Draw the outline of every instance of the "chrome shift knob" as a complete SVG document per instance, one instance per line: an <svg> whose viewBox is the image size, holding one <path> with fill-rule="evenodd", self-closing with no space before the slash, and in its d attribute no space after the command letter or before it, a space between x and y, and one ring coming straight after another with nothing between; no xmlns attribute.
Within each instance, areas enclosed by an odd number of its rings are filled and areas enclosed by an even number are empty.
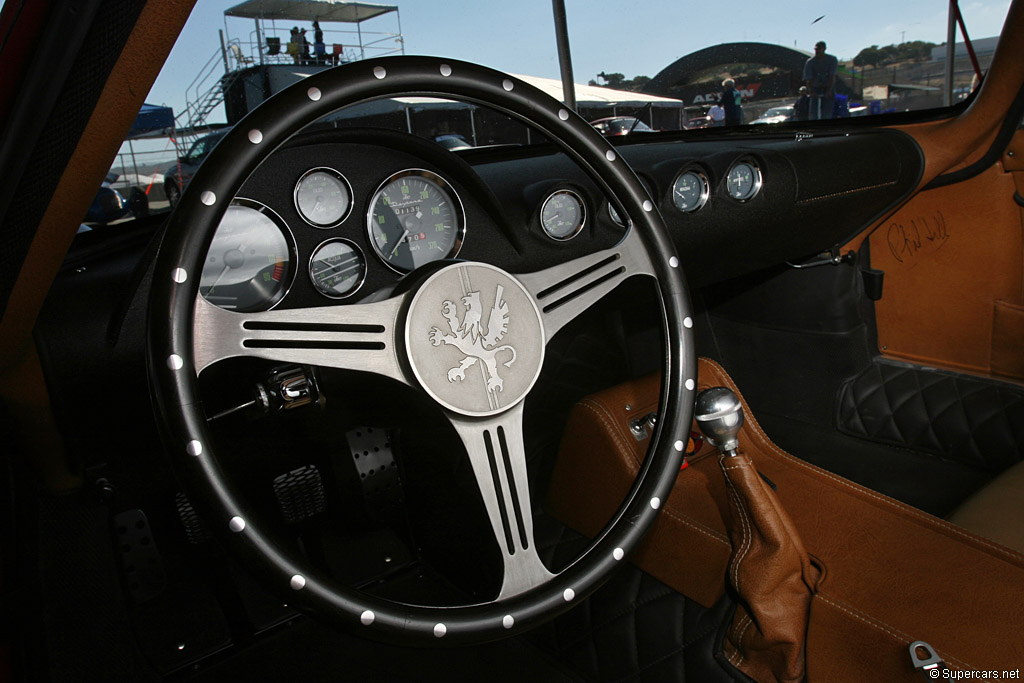
<svg viewBox="0 0 1024 683"><path fill-rule="evenodd" d="M738 444L737 435L744 422L743 408L738 398L730 389L723 387L713 387L703 391L696 397L695 418L700 429L710 443L725 455L736 455Z"/></svg>

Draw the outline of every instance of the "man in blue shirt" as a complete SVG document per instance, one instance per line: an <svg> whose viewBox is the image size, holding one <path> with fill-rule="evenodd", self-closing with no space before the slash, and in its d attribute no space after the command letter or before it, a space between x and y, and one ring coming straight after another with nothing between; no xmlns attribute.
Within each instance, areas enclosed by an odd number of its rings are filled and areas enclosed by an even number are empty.
<svg viewBox="0 0 1024 683"><path fill-rule="evenodd" d="M832 118L833 108L835 97L835 82L838 66L837 57L825 53L826 45L825 41L819 41L815 46L815 55L807 60L804 67L803 78L809 90L810 102L808 119L812 120Z"/></svg>

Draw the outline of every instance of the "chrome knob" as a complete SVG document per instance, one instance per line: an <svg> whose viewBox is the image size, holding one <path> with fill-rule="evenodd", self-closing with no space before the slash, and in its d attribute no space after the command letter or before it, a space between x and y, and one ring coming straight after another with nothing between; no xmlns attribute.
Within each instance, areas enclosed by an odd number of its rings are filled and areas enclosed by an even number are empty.
<svg viewBox="0 0 1024 683"><path fill-rule="evenodd" d="M739 444L737 435L744 422L743 408L738 398L730 389L723 387L713 387L703 391L696 397L695 416L698 426L709 442L725 455L735 455Z"/></svg>

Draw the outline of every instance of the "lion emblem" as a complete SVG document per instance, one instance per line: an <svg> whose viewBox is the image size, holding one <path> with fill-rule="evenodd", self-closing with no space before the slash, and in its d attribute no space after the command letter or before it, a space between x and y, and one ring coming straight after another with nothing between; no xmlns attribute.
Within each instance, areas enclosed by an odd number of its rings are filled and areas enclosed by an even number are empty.
<svg viewBox="0 0 1024 683"><path fill-rule="evenodd" d="M483 313L480 292L470 292L461 298L466 311L462 320L458 320L456 304L448 299L442 303L442 315L447 321L450 333L446 333L436 325L429 331L429 339L434 347L444 344L456 347L465 356L458 365L447 372L449 382L465 380L465 372L479 361L482 365L488 391L502 391L503 381L498 372L497 354L508 352L511 356L503 365L509 368L516 359L516 353L512 345L498 345L508 332L508 303L502 299L503 287L498 285L486 326L482 325Z"/></svg>

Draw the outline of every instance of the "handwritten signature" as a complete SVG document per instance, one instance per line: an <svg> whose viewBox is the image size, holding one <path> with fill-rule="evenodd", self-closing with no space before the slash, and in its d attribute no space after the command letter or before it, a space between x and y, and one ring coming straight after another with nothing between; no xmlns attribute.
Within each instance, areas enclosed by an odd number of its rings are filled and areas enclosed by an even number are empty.
<svg viewBox="0 0 1024 683"><path fill-rule="evenodd" d="M924 248L933 245L937 248L942 246L950 237L945 217L941 211L936 211L934 216L911 219L908 226L902 223L892 223L889 227L887 237L889 248L896 260L903 263L917 255Z"/></svg>

